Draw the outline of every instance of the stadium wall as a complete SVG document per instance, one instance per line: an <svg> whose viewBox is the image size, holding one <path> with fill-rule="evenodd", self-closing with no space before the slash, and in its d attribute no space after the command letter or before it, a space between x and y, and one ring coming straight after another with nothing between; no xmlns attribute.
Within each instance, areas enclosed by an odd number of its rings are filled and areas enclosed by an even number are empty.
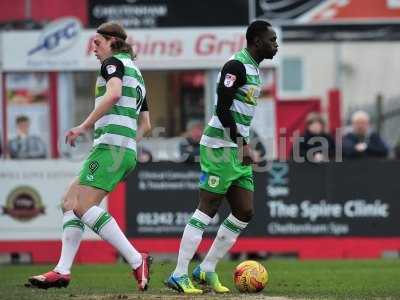
<svg viewBox="0 0 400 300"><path fill-rule="evenodd" d="M400 44L393 42L366 42L358 41L354 42L285 42L280 49L280 62L287 58L298 58L302 60L303 66L303 73L304 89L296 93L297 97L317 97L322 99L322 107L324 111L328 106L327 91L332 88L341 89L343 101L343 113L346 114L352 106L360 106L374 103L378 92L387 98L398 96L398 86L396 78L400 78ZM281 80L278 84L278 96L282 98L293 98L293 93L282 90Z"/></svg>

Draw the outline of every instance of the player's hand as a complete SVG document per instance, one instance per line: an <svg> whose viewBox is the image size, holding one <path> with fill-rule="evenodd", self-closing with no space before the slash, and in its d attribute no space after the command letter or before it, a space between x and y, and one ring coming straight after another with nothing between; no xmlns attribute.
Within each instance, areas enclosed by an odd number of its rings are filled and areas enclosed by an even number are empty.
<svg viewBox="0 0 400 300"><path fill-rule="evenodd" d="M78 137L86 133L87 129L81 125L78 126L73 128L68 131L65 138L65 143L70 145L73 147L75 147L75 142Z"/></svg>
<svg viewBox="0 0 400 300"><path fill-rule="evenodd" d="M253 152L249 144L247 144L242 147L242 152L243 162L241 162L245 165L250 165L256 162L255 161L255 160Z"/></svg>

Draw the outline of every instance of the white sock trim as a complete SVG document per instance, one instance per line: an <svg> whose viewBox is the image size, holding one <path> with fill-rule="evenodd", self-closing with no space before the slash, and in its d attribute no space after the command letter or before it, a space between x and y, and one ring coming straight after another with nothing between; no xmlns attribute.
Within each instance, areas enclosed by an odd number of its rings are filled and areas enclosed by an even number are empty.
<svg viewBox="0 0 400 300"><path fill-rule="evenodd" d="M79 219L75 214L73 210L69 210L69 211L64 212L63 217L63 223L64 223L73 219Z"/></svg>
<svg viewBox="0 0 400 300"><path fill-rule="evenodd" d="M241 228L242 230L246 228L248 224L247 222L239 221L241 220L237 219L232 213L226 218L230 221L236 225L236 226Z"/></svg>
<svg viewBox="0 0 400 300"><path fill-rule="evenodd" d="M223 221L223 222L219 228L215 239L206 256L203 261L200 265L201 270L207 272L214 272L217 264L220 260L229 250L235 243L242 230L249 224L239 220L231 214Z"/></svg>
<svg viewBox="0 0 400 300"><path fill-rule="evenodd" d="M134 270L141 265L142 261L142 257L138 251L132 245L121 230L114 218L101 208L97 206L92 206L82 217L82 221L86 224L91 227L93 231L97 233L100 237L108 242L115 248L119 251L119 252L127 261Z"/></svg>
<svg viewBox="0 0 400 300"><path fill-rule="evenodd" d="M109 215L106 211L101 208L97 206L92 206L92 207L88 209L84 215L83 215L81 220L87 225L90 226L92 230L98 234L101 230L107 223L113 219L111 215Z"/></svg>
<svg viewBox="0 0 400 300"><path fill-rule="evenodd" d="M185 228L181 239L176 268L173 272L173 277L179 277L183 275L188 273L188 267L189 263L196 251L202 239L202 236L206 226L209 224L212 218L203 212L197 209L193 214Z"/></svg>
<svg viewBox="0 0 400 300"><path fill-rule="evenodd" d="M198 209L196 209L192 216L193 217L199 220L205 224L206 225L208 225L212 219L212 218L203 212Z"/></svg>
<svg viewBox="0 0 400 300"><path fill-rule="evenodd" d="M80 219L76 216L72 210L64 212L63 219L62 247L59 260L57 265L53 270L64 275L70 274L70 270L80 245L85 227L84 226Z"/></svg>

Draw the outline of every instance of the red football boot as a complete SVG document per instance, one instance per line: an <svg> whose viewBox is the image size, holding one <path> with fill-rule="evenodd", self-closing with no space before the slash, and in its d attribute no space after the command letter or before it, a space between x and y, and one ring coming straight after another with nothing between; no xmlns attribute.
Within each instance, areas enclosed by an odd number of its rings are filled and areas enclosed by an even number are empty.
<svg viewBox="0 0 400 300"><path fill-rule="evenodd" d="M64 275L54 271L51 271L44 274L40 275L33 276L28 279L31 285L31 286L44 289L55 287L59 288L63 287L67 287L71 279L71 275Z"/></svg>
<svg viewBox="0 0 400 300"><path fill-rule="evenodd" d="M141 253L142 259L142 263L137 269L133 270L133 274L138 284L138 286L139 290L143 291L147 290L150 279L150 266L152 259L149 255L145 253Z"/></svg>

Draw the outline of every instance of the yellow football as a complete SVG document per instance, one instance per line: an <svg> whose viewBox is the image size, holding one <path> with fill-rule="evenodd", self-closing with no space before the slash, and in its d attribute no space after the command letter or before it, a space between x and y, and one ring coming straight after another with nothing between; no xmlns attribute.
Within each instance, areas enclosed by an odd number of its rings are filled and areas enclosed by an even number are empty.
<svg viewBox="0 0 400 300"><path fill-rule="evenodd" d="M256 293L262 291L265 287L267 283L269 278L268 273L265 267L261 264L256 261L249 260L241 263L235 268L234 275L234 283L239 292L244 293Z"/></svg>

